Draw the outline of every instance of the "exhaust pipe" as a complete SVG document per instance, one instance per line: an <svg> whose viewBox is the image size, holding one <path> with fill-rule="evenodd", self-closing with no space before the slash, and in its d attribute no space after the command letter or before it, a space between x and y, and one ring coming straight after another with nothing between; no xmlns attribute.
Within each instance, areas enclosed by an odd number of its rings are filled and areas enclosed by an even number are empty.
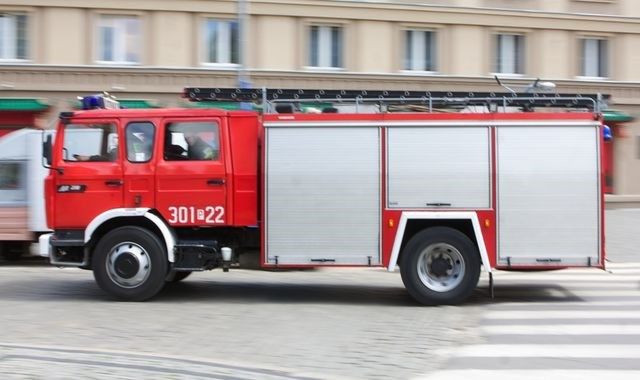
<svg viewBox="0 0 640 380"><path fill-rule="evenodd" d="M230 267L232 255L232 249L228 247L222 247L221 249L223 264L223 272L228 272Z"/></svg>

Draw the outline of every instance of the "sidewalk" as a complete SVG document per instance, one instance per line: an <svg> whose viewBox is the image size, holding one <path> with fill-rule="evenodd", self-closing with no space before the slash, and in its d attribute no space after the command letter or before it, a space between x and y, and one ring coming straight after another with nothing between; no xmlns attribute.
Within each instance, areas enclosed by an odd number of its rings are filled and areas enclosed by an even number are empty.
<svg viewBox="0 0 640 380"><path fill-rule="evenodd" d="M623 209L607 209L605 215L605 237L606 257L611 262L640 262L640 208L627 208Z"/></svg>

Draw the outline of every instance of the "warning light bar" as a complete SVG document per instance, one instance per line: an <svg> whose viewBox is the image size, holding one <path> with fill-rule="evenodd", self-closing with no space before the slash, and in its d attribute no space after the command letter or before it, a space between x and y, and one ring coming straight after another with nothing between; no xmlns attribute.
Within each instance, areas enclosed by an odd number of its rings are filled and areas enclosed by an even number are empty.
<svg viewBox="0 0 640 380"><path fill-rule="evenodd" d="M106 109L120 109L120 103L111 95L106 92L100 94L96 94L77 98L80 100L82 105L81 110Z"/></svg>

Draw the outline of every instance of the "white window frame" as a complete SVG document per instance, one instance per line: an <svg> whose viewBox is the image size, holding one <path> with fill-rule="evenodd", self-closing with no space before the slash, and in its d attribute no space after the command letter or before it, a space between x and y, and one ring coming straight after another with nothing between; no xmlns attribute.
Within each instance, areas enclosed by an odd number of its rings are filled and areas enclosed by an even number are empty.
<svg viewBox="0 0 640 380"><path fill-rule="evenodd" d="M578 39L579 47L579 56L580 62L578 79L587 80L602 80L610 78L610 63L609 59L610 55L610 40L605 37L597 37L583 36ZM589 75L589 70L587 67L587 49L594 55L596 60L594 69L595 69L597 75ZM604 43L604 58L600 56L603 53L601 43ZM587 45L595 45L596 46L589 46Z"/></svg>
<svg viewBox="0 0 640 380"><path fill-rule="evenodd" d="M494 59L493 66L494 70L493 74L498 74L504 76L524 76L526 72L526 36L524 33L512 32L499 32L493 35L494 43ZM505 64L503 56L507 54L510 55L509 60ZM508 66L508 71L503 67ZM520 43L518 46L518 39L520 39ZM512 38L507 39L508 36Z"/></svg>
<svg viewBox="0 0 640 380"><path fill-rule="evenodd" d="M232 50L233 46L232 35L232 24L235 23L238 30L237 38L240 39L238 21L234 19L227 19L212 17L205 17L201 24L201 49L200 62L202 66L226 68L234 68L239 66L240 62L232 63ZM221 54L215 62L209 60L210 53L209 49L208 30L208 26L210 22L214 22L218 23L218 30L220 38L217 39L216 44L217 51ZM238 51L237 55L238 61L240 58L240 42L239 39L236 43Z"/></svg>
<svg viewBox="0 0 640 380"><path fill-rule="evenodd" d="M29 34L28 30L29 24L29 18L27 14L23 12L4 12L0 11L3 20L0 24L0 29L2 29L1 37L4 39L0 45L0 62L25 62L30 60L29 57L30 53L29 48ZM18 25L17 18L18 16L25 17L25 31L24 40L25 45L24 50L25 58L18 58Z"/></svg>
<svg viewBox="0 0 640 380"><path fill-rule="evenodd" d="M97 16L98 19L96 31L96 44L97 48L96 55L96 63L106 65L137 65L141 64L143 51L142 46L143 29L142 20L140 16L133 14L101 14ZM138 34L136 37L137 41L133 47L136 51L138 57L138 61L131 61L126 59L127 47L127 37L126 26L122 24L128 19L134 19L138 24ZM103 52L105 47L102 40L102 27L110 27L114 29L113 43L112 47L113 51L113 60L103 60Z"/></svg>
<svg viewBox="0 0 640 380"><path fill-rule="evenodd" d="M432 74L437 73L438 69L437 38L437 32L431 29L407 28L403 30L403 68L402 72L407 73L411 73ZM408 37L410 32L413 35L411 43L411 50L408 52ZM426 43L427 35L430 40L430 51L427 53ZM431 61L431 67L427 67L427 61Z"/></svg>
<svg viewBox="0 0 640 380"><path fill-rule="evenodd" d="M307 64L304 68L310 70L339 71L344 70L345 66L345 28L343 25L327 24L314 24L307 26L307 55L306 60ZM333 28L337 28L339 33L338 62L338 66L333 66L333 52L334 48L332 38L332 34ZM313 65L312 58L313 51L312 34L312 28L318 28L318 34L317 65Z"/></svg>

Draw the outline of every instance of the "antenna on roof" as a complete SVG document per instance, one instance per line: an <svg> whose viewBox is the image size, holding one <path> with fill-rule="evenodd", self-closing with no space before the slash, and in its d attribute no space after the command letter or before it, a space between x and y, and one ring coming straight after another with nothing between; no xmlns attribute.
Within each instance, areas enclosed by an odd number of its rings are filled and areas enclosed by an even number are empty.
<svg viewBox="0 0 640 380"><path fill-rule="evenodd" d="M522 92L527 93L536 93L539 91L552 91L556 89L555 83L546 81L540 81L540 78L538 78L532 83L525 87ZM502 82L496 74L494 77L499 85L515 95L517 92Z"/></svg>

